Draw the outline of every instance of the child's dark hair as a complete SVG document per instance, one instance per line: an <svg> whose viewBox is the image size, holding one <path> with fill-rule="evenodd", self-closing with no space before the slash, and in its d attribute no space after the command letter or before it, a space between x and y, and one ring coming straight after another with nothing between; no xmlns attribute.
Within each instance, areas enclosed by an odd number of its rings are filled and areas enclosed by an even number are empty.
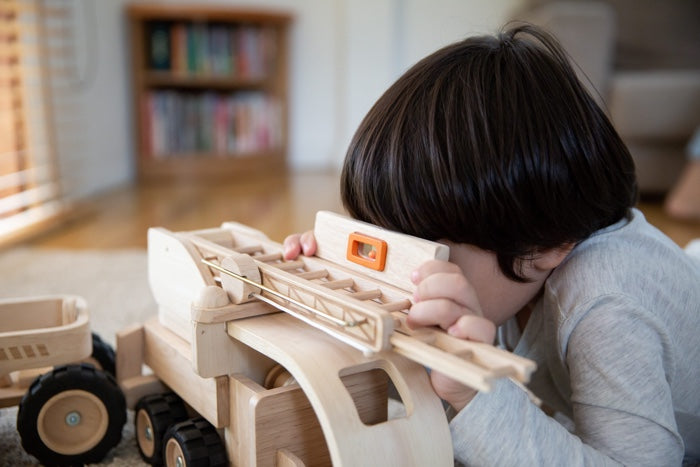
<svg viewBox="0 0 700 467"><path fill-rule="evenodd" d="M428 239L467 243L496 253L502 272L514 280L524 281L515 259L531 257L541 251L584 239L592 233L627 216L637 197L634 163L628 151L604 113L585 90L555 39L532 25L519 25L493 36L472 37L444 48L419 61L382 95L362 121L348 149L342 173L341 188L343 204L351 216L383 227Z"/></svg>

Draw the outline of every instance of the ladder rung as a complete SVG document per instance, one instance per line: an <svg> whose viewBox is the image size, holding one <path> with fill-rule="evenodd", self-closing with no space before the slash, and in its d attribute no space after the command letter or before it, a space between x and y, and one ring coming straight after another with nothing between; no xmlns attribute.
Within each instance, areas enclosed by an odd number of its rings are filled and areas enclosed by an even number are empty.
<svg viewBox="0 0 700 467"><path fill-rule="evenodd" d="M411 301L407 299L402 300L397 301L380 304L379 307L389 312L405 310L411 307Z"/></svg>
<svg viewBox="0 0 700 467"><path fill-rule="evenodd" d="M371 290L359 291L354 292L346 291L347 295L358 300L369 300L381 298L383 292L379 289L375 289Z"/></svg>
<svg viewBox="0 0 700 467"><path fill-rule="evenodd" d="M265 262L269 262L273 261L282 260L283 256L282 253L276 252L278 253L273 253L256 255L252 255L251 258L258 261Z"/></svg>
<svg viewBox="0 0 700 467"><path fill-rule="evenodd" d="M305 271L298 274L297 273L297 277L302 278L308 280L312 280L324 278L328 276L329 274L328 270L322 269L318 269L320 270Z"/></svg>
<svg viewBox="0 0 700 467"><path fill-rule="evenodd" d="M284 271L286 271L298 269L303 268L305 265L304 261L298 260L296 261L292 261L284 262L272 265L271 266L275 267ZM255 259L257 258L253 257L251 257Z"/></svg>
<svg viewBox="0 0 700 467"><path fill-rule="evenodd" d="M236 247L232 250L238 253L247 254L263 251L263 247L260 245L250 245L248 246Z"/></svg>
<svg viewBox="0 0 700 467"><path fill-rule="evenodd" d="M333 290L346 288L354 286L354 280L350 278L351 279L346 279L334 280L321 283L321 285L330 289Z"/></svg>

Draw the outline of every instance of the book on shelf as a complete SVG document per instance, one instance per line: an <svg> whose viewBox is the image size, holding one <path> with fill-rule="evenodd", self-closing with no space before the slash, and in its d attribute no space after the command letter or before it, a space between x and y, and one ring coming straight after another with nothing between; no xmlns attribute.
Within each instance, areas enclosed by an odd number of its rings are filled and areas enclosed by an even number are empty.
<svg viewBox="0 0 700 467"><path fill-rule="evenodd" d="M187 43L188 39L187 30L184 23L176 23L171 25L170 29L171 57L171 71L181 74L186 73L188 69L188 61L187 52L188 48Z"/></svg>
<svg viewBox="0 0 700 467"><path fill-rule="evenodd" d="M157 21L150 24L149 51L149 55L148 59L150 67L155 70L169 70L171 67L170 27L169 23Z"/></svg>
<svg viewBox="0 0 700 467"><path fill-rule="evenodd" d="M261 79L273 72L276 49L276 31L273 27L242 24L233 24L178 21L174 22L152 21L148 27L149 61L149 68L158 71L168 71L180 74L226 76L242 79Z"/></svg>
<svg viewBox="0 0 700 467"><path fill-rule="evenodd" d="M234 157L242 155L250 155L280 148L282 144L281 107L277 99L259 91L249 91L224 94L211 92L191 93L168 90L149 91L141 107L143 114L144 150L154 158L170 158L193 154L210 155L214 154L221 157Z"/></svg>

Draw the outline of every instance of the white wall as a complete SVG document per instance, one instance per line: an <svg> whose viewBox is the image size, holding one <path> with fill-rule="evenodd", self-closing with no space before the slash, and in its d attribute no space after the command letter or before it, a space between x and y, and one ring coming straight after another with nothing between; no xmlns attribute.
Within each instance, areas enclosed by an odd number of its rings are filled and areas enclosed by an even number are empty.
<svg viewBox="0 0 700 467"><path fill-rule="evenodd" d="M294 170L339 168L347 145L357 125L375 100L408 67L423 56L448 43L476 33L495 32L507 19L509 15L523 0L259 0L247 3L236 0L207 0L200 3L246 5L287 10L294 16L290 48L290 140L289 163ZM93 12L86 8L85 21L96 21L96 37L92 37L92 28L78 25L78 34L84 36L79 63L87 67L93 55L97 58L94 76L78 96L78 103L83 110L84 129L80 148L66 156L62 166L69 182L68 192L79 198L132 181L135 172L128 46L124 8L130 0L74 0L78 6L85 2L94 2ZM169 0L169 3L192 3L188 0ZM97 55L91 54L89 45L96 46Z"/></svg>
<svg viewBox="0 0 700 467"><path fill-rule="evenodd" d="M496 32L523 2L519 0L348 0L340 2L345 12L340 18L343 26L343 33L338 40L340 51L339 56L344 75L336 99L336 125L339 136L331 150L329 161L334 166L340 166L346 148L359 123L375 101L399 76L420 59L445 45L472 35Z"/></svg>
<svg viewBox="0 0 700 467"><path fill-rule="evenodd" d="M77 111L74 120L78 122L78 134L73 137L58 135L58 141L63 137L77 142L60 151L60 170L66 193L69 197L80 197L124 184L133 179L134 167L130 113L130 93L128 67L129 59L124 39L125 31L123 12L127 0L96 1L90 0L73 0L75 7L77 54L77 72L79 79L75 97Z"/></svg>

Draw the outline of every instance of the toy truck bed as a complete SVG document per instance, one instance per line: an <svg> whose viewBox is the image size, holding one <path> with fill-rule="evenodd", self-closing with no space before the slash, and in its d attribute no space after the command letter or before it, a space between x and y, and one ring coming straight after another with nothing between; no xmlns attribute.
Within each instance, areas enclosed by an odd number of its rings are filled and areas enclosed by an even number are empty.
<svg viewBox="0 0 700 467"><path fill-rule="evenodd" d="M123 396L113 377L103 369L114 366L113 351L99 337L90 331L88 308L83 297L71 295L49 296L0 300L0 408L18 405L17 426L24 450L38 459L43 465L81 465L100 461L121 439L122 428L126 420L126 408Z"/></svg>
<svg viewBox="0 0 700 467"><path fill-rule="evenodd" d="M58 295L33 298L0 299L0 408L16 405L26 389L25 381L29 373L36 375L55 365L82 360L90 356L92 351L92 336L90 331L88 310L85 300L80 297L71 295Z"/></svg>

